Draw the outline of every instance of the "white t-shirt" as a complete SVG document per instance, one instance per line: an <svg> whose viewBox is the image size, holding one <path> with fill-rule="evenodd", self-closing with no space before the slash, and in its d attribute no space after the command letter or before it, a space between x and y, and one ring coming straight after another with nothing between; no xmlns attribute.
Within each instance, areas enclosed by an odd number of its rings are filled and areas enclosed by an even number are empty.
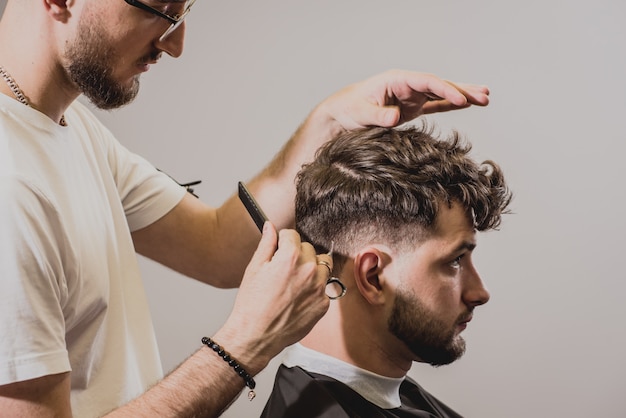
<svg viewBox="0 0 626 418"><path fill-rule="evenodd" d="M76 101L65 113L69 127L60 126L38 111L0 93L0 385L47 375L71 371L71 399L74 416L81 417L99 416L139 395L163 376L156 341L130 232L151 224L171 210L183 197L185 190L141 158L125 149L85 106Z"/></svg>

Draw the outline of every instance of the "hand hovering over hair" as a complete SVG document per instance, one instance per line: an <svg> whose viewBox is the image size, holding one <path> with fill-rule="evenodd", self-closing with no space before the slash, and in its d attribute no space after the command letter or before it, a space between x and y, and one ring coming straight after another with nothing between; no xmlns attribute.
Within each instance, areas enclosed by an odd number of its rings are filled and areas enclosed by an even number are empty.
<svg viewBox="0 0 626 418"><path fill-rule="evenodd" d="M454 83L440 78L432 74L401 70L390 70L343 88L320 104L319 108L323 110L345 130L350 130L366 126L392 127L412 120L423 114L442 112L466 108L472 105L485 106L489 104L489 90L486 86L462 83Z"/></svg>
<svg viewBox="0 0 626 418"><path fill-rule="evenodd" d="M432 74L405 70L389 70L347 86L333 94L317 105L270 164L255 180L255 193L261 196L260 203L270 211L269 216L278 227L293 227L293 204L292 200L295 190L293 180L302 165L312 160L318 148L342 132L368 126L393 127L412 120L421 115L467 108L473 105L486 106L489 102L489 89L485 86L447 81Z"/></svg>

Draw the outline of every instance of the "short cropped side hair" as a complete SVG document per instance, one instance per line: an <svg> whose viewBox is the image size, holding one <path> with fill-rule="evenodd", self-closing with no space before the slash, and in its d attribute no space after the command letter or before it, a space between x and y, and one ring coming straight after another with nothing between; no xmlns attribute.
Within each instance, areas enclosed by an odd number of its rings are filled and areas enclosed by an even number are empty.
<svg viewBox="0 0 626 418"><path fill-rule="evenodd" d="M499 228L501 217L513 197L505 182L502 171L496 163L489 161L478 164L469 157L471 146L454 131L446 138L436 138L432 126L424 123L420 125L401 128L367 128L343 133L319 149L313 162L303 166L296 179L296 229L320 251L328 250L332 241L336 254L345 254L365 240L377 240L391 244L415 243L433 230L440 204L460 203L474 219L475 228L480 231Z"/></svg>

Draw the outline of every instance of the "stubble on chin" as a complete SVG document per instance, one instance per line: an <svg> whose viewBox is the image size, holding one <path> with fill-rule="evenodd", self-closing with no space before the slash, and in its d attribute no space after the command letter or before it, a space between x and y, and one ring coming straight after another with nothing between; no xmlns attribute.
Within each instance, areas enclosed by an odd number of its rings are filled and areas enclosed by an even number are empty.
<svg viewBox="0 0 626 418"><path fill-rule="evenodd" d="M117 62L116 55L104 30L98 23L89 21L85 18L79 24L78 33L75 40L67 45L65 52L68 64L66 70L71 81L76 84L80 92L84 95L97 107L104 110L108 110L121 107L132 102L137 95L140 87L139 75L133 77L130 83L125 85L113 79L113 64Z"/></svg>
<svg viewBox="0 0 626 418"><path fill-rule="evenodd" d="M452 329L443 321L436 317L434 313L430 312L422 302L414 294L406 293L397 294L388 323L389 331L399 339L405 343L418 360L436 366L440 366L449 364L460 358L465 353L466 345L464 338L458 333L455 322Z"/></svg>

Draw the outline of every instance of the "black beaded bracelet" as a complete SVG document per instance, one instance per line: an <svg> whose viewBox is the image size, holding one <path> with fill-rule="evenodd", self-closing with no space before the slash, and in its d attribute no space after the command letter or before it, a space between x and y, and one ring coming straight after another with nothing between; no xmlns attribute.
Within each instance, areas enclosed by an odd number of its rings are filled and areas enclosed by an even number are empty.
<svg viewBox="0 0 626 418"><path fill-rule="evenodd" d="M245 384L250 390L248 393L248 399L251 401L256 395L254 391L256 384L254 380L250 374L233 358L219 345L211 339L207 337L202 337L202 343L210 348L214 351L236 371L239 376L243 378Z"/></svg>

